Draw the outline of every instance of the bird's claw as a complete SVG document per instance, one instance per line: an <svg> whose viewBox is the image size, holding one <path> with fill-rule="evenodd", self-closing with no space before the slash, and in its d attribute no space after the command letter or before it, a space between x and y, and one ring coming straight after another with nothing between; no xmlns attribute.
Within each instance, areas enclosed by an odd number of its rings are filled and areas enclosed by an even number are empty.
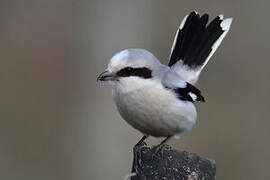
<svg viewBox="0 0 270 180"><path fill-rule="evenodd" d="M158 145L154 147L153 148L153 154L152 158L157 157L158 157L158 156L162 158L164 155L164 151L172 150L171 149L171 147L169 145L165 144L161 144L159 145Z"/></svg>

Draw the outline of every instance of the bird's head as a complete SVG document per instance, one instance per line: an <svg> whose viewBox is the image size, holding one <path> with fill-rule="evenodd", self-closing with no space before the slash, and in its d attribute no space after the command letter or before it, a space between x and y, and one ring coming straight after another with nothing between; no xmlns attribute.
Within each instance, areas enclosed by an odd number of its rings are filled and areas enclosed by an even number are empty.
<svg viewBox="0 0 270 180"><path fill-rule="evenodd" d="M109 81L114 83L116 82L123 81L131 79L148 79L153 78L158 70L160 63L153 54L152 55L149 51L142 49L127 49L119 52L114 55L111 59L106 70L98 76L97 81Z"/></svg>

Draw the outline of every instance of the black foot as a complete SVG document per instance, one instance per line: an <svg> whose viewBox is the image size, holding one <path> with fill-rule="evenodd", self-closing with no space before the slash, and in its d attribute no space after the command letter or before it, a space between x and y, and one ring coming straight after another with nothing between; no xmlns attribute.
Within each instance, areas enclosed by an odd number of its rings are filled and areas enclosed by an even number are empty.
<svg viewBox="0 0 270 180"><path fill-rule="evenodd" d="M140 146L146 143L144 142L145 140L146 139L150 136L148 135L144 135L140 140L135 146L135 147Z"/></svg>
<svg viewBox="0 0 270 180"><path fill-rule="evenodd" d="M164 151L165 150L171 149L170 148L170 146L168 146L167 147L166 142L168 142L172 136L169 136L165 138L160 144L153 148L154 154L160 154L161 156L162 157L163 157Z"/></svg>
<svg viewBox="0 0 270 180"><path fill-rule="evenodd" d="M143 141L149 137L149 135L144 135L140 140L133 148L134 157L133 161L137 163L133 163L133 165L136 165L131 169L135 169L139 167L140 167L142 162L141 163L142 154L144 151L143 149L148 145Z"/></svg>

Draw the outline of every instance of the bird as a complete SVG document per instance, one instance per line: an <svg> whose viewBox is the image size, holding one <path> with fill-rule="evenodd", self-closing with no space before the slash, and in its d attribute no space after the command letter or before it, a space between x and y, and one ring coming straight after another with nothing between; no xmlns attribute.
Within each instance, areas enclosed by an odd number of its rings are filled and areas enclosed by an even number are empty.
<svg viewBox="0 0 270 180"><path fill-rule="evenodd" d="M184 17L176 33L170 53L168 65L161 64L157 57L147 50L136 48L122 50L113 55L109 62L106 70L98 76L97 81L107 81L112 89L112 95L117 108L122 118L129 124L143 134L142 138L136 145L143 143L149 136L158 137L166 137L159 145L165 144L173 137L181 137L182 134L191 131L197 120L197 114L195 102L205 102L205 99L199 89L195 85L199 78L201 72L217 49L228 32L230 28L233 18L228 18L224 19L222 14L218 16L208 23L209 15L206 13L200 16L195 10Z"/></svg>

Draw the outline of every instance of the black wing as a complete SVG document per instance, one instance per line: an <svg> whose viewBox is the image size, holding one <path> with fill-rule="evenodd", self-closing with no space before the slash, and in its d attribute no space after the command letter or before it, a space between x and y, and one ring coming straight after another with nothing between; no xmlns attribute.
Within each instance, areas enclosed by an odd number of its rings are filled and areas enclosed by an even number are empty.
<svg viewBox="0 0 270 180"><path fill-rule="evenodd" d="M173 90L178 98L185 101L189 101L193 102L196 101L200 101L205 102L205 100L203 96L201 95L201 91L194 86L189 83L186 82L186 87L182 88L171 88L167 87L165 88Z"/></svg>

